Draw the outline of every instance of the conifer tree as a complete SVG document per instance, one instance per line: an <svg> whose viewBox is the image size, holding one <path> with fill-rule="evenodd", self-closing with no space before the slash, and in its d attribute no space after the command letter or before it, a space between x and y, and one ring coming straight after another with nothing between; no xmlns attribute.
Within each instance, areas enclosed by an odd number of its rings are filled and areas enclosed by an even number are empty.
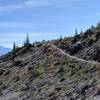
<svg viewBox="0 0 100 100"><path fill-rule="evenodd" d="M14 41L13 45L13 49L14 51L17 47Z"/></svg>
<svg viewBox="0 0 100 100"><path fill-rule="evenodd" d="M62 40L62 34L60 37L60 40Z"/></svg>
<svg viewBox="0 0 100 100"><path fill-rule="evenodd" d="M98 29L100 29L100 23L98 23L96 27Z"/></svg>
<svg viewBox="0 0 100 100"><path fill-rule="evenodd" d="M26 45L30 44L29 35L30 34L27 34L24 44L25 45Z"/></svg>
<svg viewBox="0 0 100 100"><path fill-rule="evenodd" d="M83 31L81 30L80 34L83 34Z"/></svg>

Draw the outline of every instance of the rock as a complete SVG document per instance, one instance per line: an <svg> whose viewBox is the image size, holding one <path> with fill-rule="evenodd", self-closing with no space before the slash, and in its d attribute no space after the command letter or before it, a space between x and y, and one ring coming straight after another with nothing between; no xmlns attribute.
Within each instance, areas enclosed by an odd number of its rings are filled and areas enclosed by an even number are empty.
<svg viewBox="0 0 100 100"><path fill-rule="evenodd" d="M20 77L18 76L16 76L14 82L18 82L20 79Z"/></svg>
<svg viewBox="0 0 100 100"><path fill-rule="evenodd" d="M10 70L6 70L4 73L4 76L8 75L10 72Z"/></svg>
<svg viewBox="0 0 100 100"><path fill-rule="evenodd" d="M52 96L52 97L47 100L56 100L57 98L57 96Z"/></svg>
<svg viewBox="0 0 100 100"><path fill-rule="evenodd" d="M22 84L20 87L20 91L26 91L30 89L30 88L29 84Z"/></svg>
<svg viewBox="0 0 100 100"><path fill-rule="evenodd" d="M0 69L0 75L2 75L5 71L6 70Z"/></svg>

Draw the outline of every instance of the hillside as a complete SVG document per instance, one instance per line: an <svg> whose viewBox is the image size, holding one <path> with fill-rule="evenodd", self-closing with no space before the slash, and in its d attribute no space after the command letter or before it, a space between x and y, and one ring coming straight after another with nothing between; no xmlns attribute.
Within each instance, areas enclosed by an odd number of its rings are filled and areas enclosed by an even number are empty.
<svg viewBox="0 0 100 100"><path fill-rule="evenodd" d="M92 27L84 32L81 32L81 33L74 36L75 37L70 37L63 39L61 39L53 41L53 45L54 44L59 48L60 48L66 52L79 58L85 59L88 60L94 60L100 62L100 25L99 23L96 27L92 26L90 26ZM73 45L75 45L76 42L80 41L82 46L81 49L77 50L76 48L76 51Z"/></svg>
<svg viewBox="0 0 100 100"><path fill-rule="evenodd" d="M100 100L100 67L99 58L94 57L94 55L95 47L99 47L99 36L97 36L97 35L99 31L95 27L92 31L92 29L87 30L85 33L77 35L74 37L67 38L63 39L53 40L53 41L35 44L33 45L29 44L20 48L18 48L7 54L1 57L0 62L0 100ZM73 50L73 46L76 42L75 43L76 40L82 42L82 48L77 51L77 52ZM97 39L91 43L90 40L93 41L89 38L95 39L93 38ZM87 34L88 30L89 32L87 37L83 37ZM83 45L83 42L85 42L85 45ZM92 34L93 30L95 32ZM72 41L75 40L74 42Z"/></svg>

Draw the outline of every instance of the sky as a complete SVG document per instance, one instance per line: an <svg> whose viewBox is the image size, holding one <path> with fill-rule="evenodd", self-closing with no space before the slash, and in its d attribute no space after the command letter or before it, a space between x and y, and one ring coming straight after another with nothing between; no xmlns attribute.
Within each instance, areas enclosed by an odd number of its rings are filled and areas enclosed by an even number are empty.
<svg viewBox="0 0 100 100"><path fill-rule="evenodd" d="M75 29L76 27L79 33L81 30L85 31L87 29L92 25L96 25L100 20L100 0L0 0L0 45L4 46L5 47L12 48L13 42L16 42L17 45L20 46L22 45L27 33L29 34L31 43L32 42L37 40L38 41L44 40L42 39L49 40L58 38L61 36L71 36L75 34Z"/></svg>

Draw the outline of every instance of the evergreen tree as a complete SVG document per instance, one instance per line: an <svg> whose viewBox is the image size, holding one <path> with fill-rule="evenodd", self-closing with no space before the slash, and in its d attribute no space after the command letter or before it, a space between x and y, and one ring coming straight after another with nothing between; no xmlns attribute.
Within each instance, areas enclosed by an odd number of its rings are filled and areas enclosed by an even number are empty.
<svg viewBox="0 0 100 100"><path fill-rule="evenodd" d="M96 27L98 29L100 29L100 23L98 23Z"/></svg>
<svg viewBox="0 0 100 100"><path fill-rule="evenodd" d="M60 37L60 40L62 40L62 34Z"/></svg>
<svg viewBox="0 0 100 100"><path fill-rule="evenodd" d="M25 45L26 45L30 44L29 38L29 34L27 34L24 44Z"/></svg>
<svg viewBox="0 0 100 100"><path fill-rule="evenodd" d="M13 45L13 49L14 51L17 47L14 41Z"/></svg>
<svg viewBox="0 0 100 100"><path fill-rule="evenodd" d="M80 34L83 34L83 31L81 30Z"/></svg>
<svg viewBox="0 0 100 100"><path fill-rule="evenodd" d="M91 29L95 29L96 28L92 25L91 24Z"/></svg>
<svg viewBox="0 0 100 100"><path fill-rule="evenodd" d="M31 43L29 41L29 34L27 34L26 39L26 44L27 44Z"/></svg>

